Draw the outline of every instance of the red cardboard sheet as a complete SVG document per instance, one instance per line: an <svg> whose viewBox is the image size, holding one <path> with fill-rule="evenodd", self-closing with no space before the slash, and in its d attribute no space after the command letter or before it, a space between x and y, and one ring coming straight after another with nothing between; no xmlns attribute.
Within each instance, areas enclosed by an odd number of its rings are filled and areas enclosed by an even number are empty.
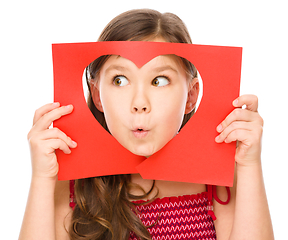
<svg viewBox="0 0 288 240"><path fill-rule="evenodd" d="M59 128L79 144L76 149L72 149L71 155L66 155L61 151L56 151L59 163L59 171L58 176L59 180L66 180L108 175L121 174L140 173L143 178L150 179L200 183L227 186L233 186L235 148L237 143L224 144L217 144L214 139L217 135L216 126L233 110L232 101L239 96L241 68L242 48L175 43L143 42L124 41L119 42L70 43L66 44L53 44L54 99L62 105L71 104L75 105L73 113L54 122L54 126ZM89 63L101 56L110 54L120 55L132 61L140 68L155 57L166 54L174 54L185 58L194 64L200 73L203 81L203 96L198 110L177 136L172 139L166 146L149 158L142 157L134 155L123 147L108 133L102 127L94 117L87 106L83 93L82 80L82 75L85 68Z"/></svg>

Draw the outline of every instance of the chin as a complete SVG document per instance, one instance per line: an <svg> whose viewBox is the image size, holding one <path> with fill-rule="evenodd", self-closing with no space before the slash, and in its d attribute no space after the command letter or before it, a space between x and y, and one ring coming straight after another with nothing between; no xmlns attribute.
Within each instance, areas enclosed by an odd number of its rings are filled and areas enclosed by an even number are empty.
<svg viewBox="0 0 288 240"><path fill-rule="evenodd" d="M151 153L147 152L143 152L135 151L131 151L132 153L138 156L142 156L147 158L151 156L152 155L154 154L150 152Z"/></svg>
<svg viewBox="0 0 288 240"><path fill-rule="evenodd" d="M147 158L151 156L158 151L163 147L165 146L159 147L159 146L157 147L153 145L154 146L148 147L150 146L138 146L132 149L127 149L131 152L136 155L145 157Z"/></svg>
<svg viewBox="0 0 288 240"><path fill-rule="evenodd" d="M136 155L145 157L147 158L154 154L156 151L147 149L141 149L137 148L139 149L134 149L129 151Z"/></svg>

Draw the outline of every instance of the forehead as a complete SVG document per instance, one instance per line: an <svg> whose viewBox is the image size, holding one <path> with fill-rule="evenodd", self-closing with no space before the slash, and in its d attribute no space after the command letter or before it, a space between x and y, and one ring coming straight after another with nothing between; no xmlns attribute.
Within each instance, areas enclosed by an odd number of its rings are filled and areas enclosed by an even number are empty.
<svg viewBox="0 0 288 240"><path fill-rule="evenodd" d="M123 70L127 69L132 70L140 70L145 71L156 70L158 69L159 71L164 70L173 70L177 72L182 72L183 70L183 63L179 57L173 54L169 54L171 55L160 55L154 58L139 68L138 68L134 62L119 55L111 55L108 59L103 65L100 71L104 72L108 72L112 70Z"/></svg>

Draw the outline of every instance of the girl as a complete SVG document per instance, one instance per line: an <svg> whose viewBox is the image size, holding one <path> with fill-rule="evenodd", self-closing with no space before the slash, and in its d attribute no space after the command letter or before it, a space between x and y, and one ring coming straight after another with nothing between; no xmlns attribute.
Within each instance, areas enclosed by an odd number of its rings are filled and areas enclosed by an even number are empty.
<svg viewBox="0 0 288 240"><path fill-rule="evenodd" d="M32 177L30 191L19 239L45 239L49 240L82 239L217 239L236 239L273 239L273 233L261 170L261 141L263 121L257 111L258 105L257 97L252 95L243 95L233 101L234 110L215 128L219 133L215 140L217 143L238 141L235 157L236 165L234 186L231 190L231 200L225 207L214 200L214 212L217 217L216 222L212 212L212 194L217 200L227 198L226 188L217 186L217 193L204 185L200 184L145 180L138 174L97 177L79 180L72 182L57 182L58 167L55 149L59 149L68 155L78 144L59 129L49 127L53 121L73 112L73 105L62 106L58 103L48 104L36 110L32 128L28 135L31 149L32 169ZM98 58L87 67L87 75L89 90L88 105L96 118L122 145L135 154L148 157L160 149L177 134L194 112L199 90L199 84L195 67L184 59L169 55L156 57L139 69L130 61L124 58L112 55ZM108 24L99 37L99 41L157 41L183 43L192 43L188 31L183 23L177 16L168 13L164 14L151 10L134 10L119 15ZM242 109L243 104L248 107Z"/></svg>

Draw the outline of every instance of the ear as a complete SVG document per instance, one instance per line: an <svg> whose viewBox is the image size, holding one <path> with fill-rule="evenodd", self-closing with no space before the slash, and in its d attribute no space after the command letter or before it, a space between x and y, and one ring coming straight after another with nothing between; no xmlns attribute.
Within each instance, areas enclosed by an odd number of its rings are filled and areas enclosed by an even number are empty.
<svg viewBox="0 0 288 240"><path fill-rule="evenodd" d="M197 101L199 93L199 82L198 78L193 78L191 82L189 83L188 88L188 93L187 100L186 104L185 113L186 114L190 113L196 106Z"/></svg>
<svg viewBox="0 0 288 240"><path fill-rule="evenodd" d="M90 89L91 97L93 101L93 102L97 109L101 112L103 112L103 109L100 97L99 86L99 84L98 83L93 81L93 82L88 83L90 84Z"/></svg>

